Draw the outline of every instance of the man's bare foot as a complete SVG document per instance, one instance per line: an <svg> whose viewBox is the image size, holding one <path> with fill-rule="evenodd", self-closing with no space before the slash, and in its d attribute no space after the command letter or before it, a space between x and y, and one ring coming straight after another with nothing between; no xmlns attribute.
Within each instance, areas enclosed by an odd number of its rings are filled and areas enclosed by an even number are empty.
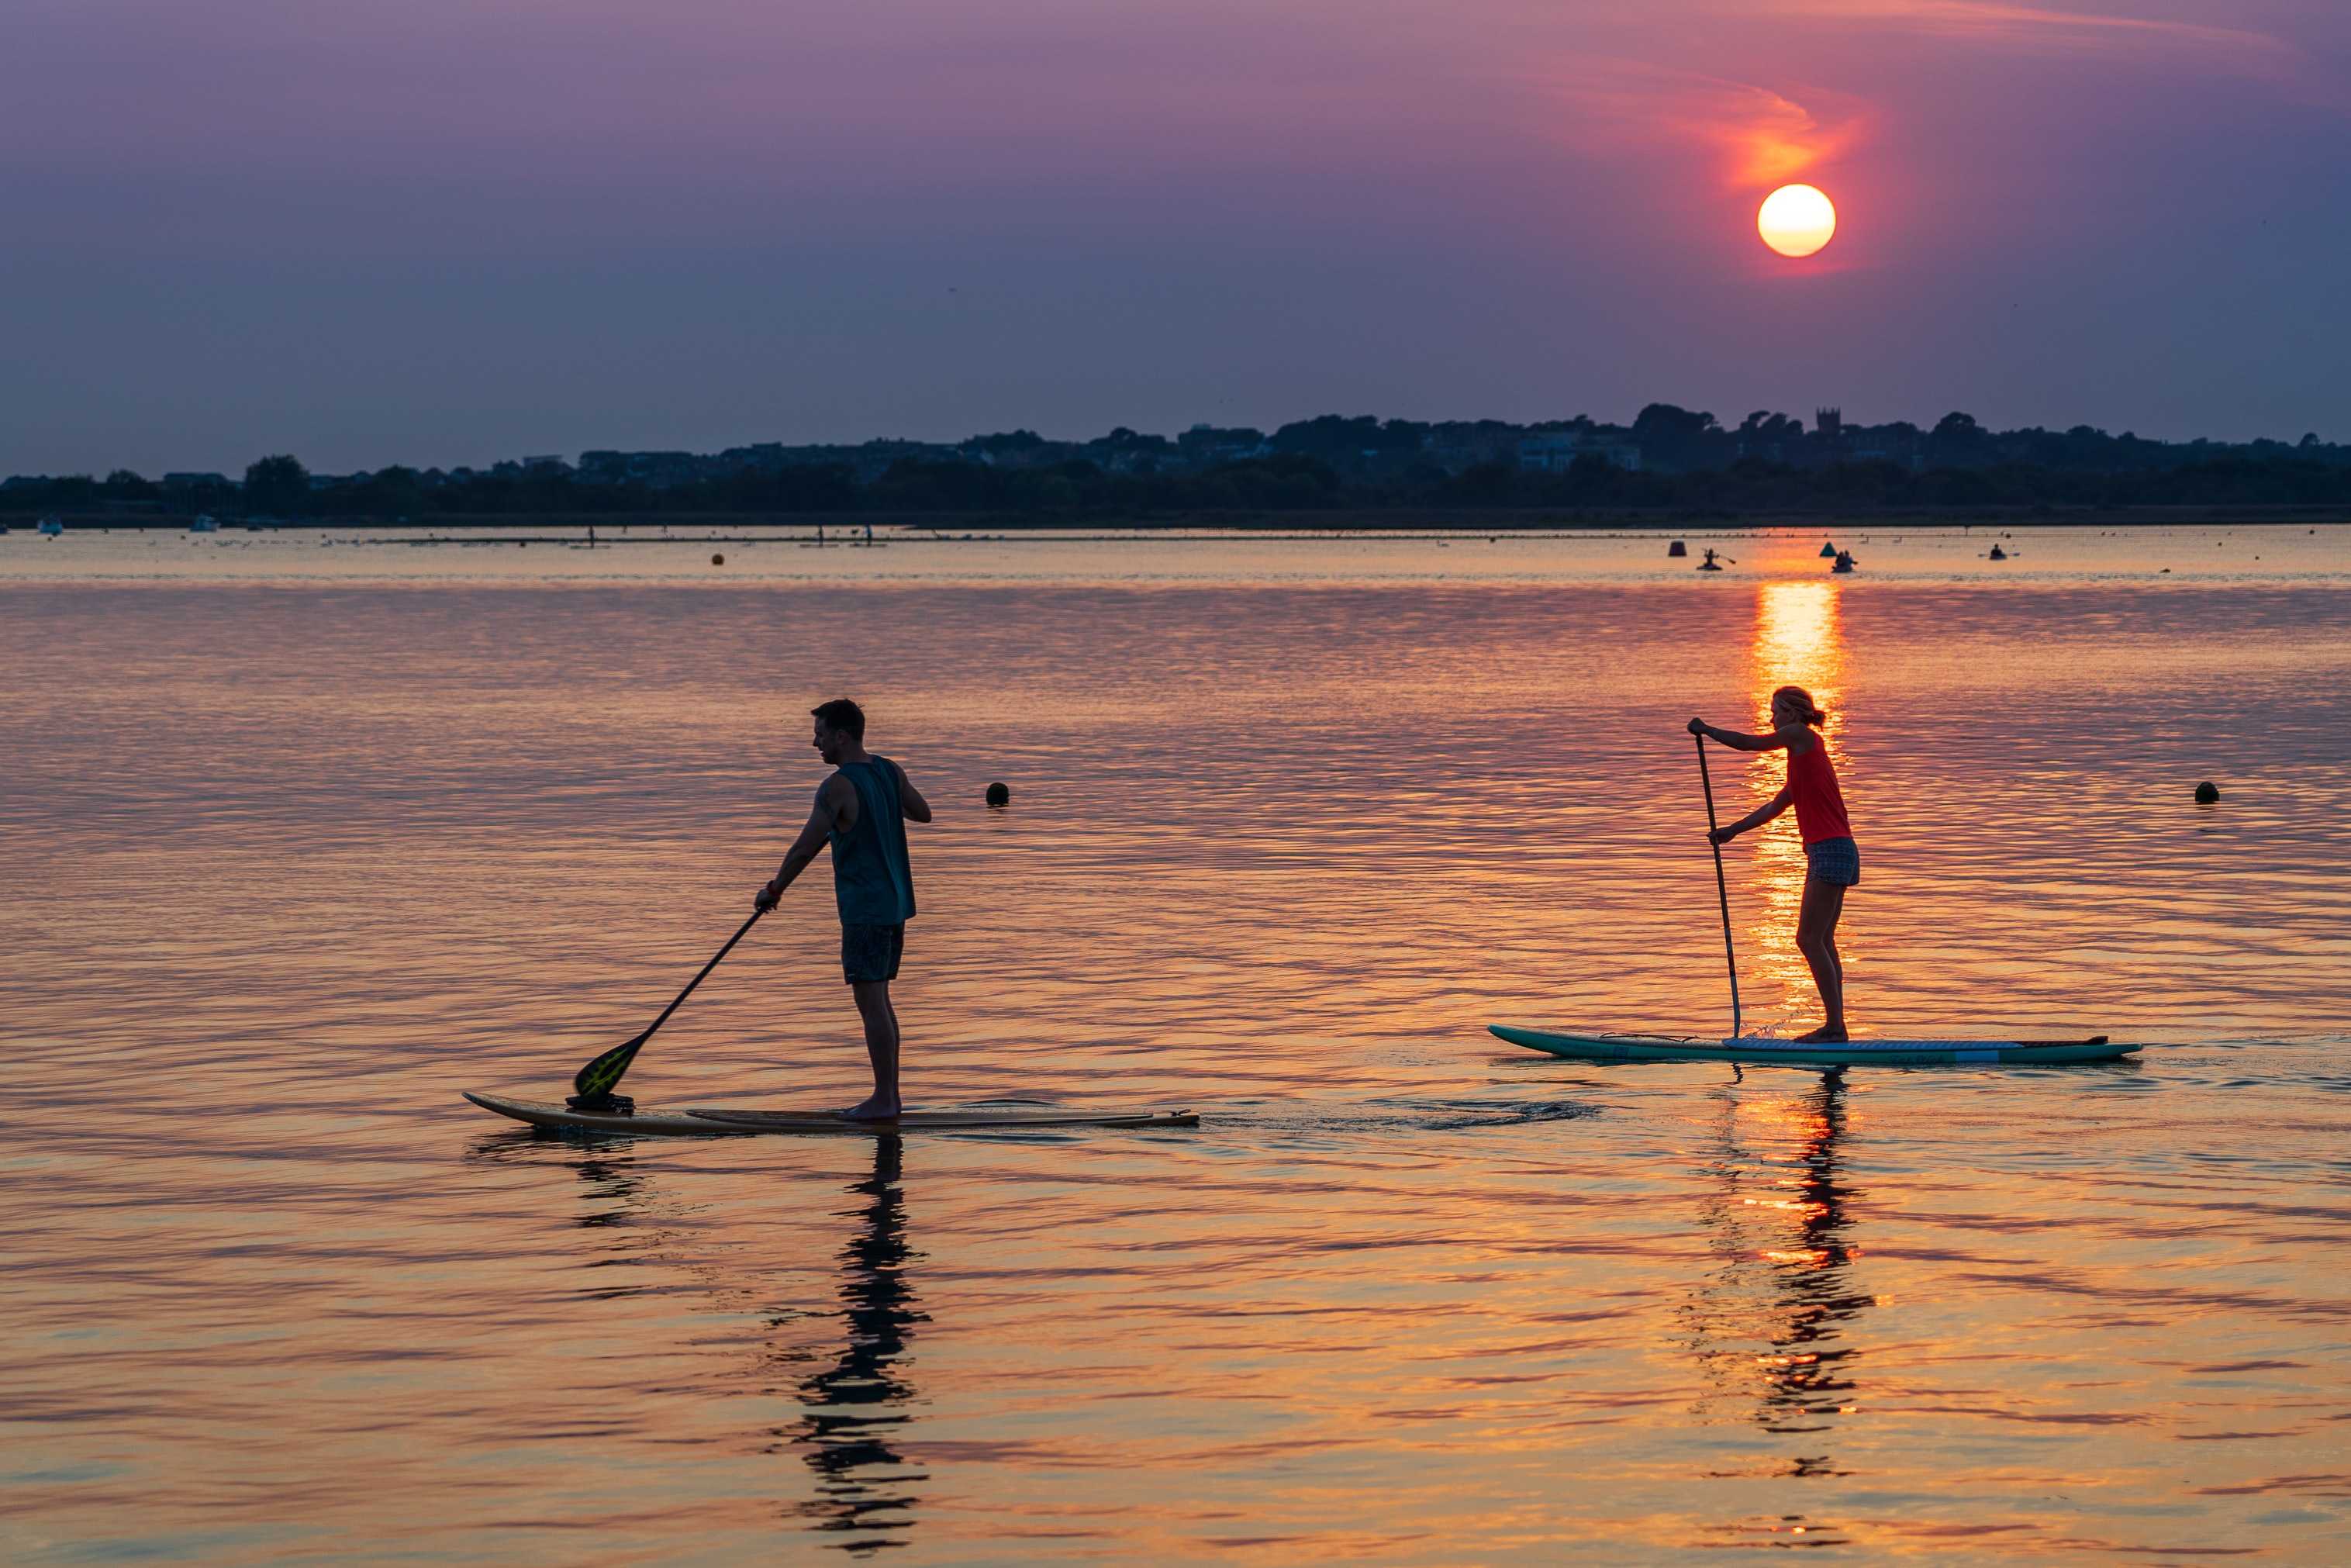
<svg viewBox="0 0 2351 1568"><path fill-rule="evenodd" d="M1845 1029L1824 1024L1817 1029L1797 1038L1795 1043L1844 1043L1849 1041Z"/></svg>
<svg viewBox="0 0 2351 1568"><path fill-rule="evenodd" d="M876 1122L895 1120L901 1115L903 1108L898 1097L875 1094L855 1105L836 1113L841 1120L852 1122Z"/></svg>

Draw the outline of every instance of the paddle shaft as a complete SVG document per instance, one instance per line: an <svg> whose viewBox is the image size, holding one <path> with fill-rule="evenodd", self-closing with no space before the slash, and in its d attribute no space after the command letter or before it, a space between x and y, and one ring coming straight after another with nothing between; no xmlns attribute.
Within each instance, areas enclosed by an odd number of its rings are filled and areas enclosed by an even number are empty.
<svg viewBox="0 0 2351 1568"><path fill-rule="evenodd" d="M643 1032L615 1051L604 1054L582 1068L574 1082L575 1090L582 1095L609 1093L646 1041L666 1021L768 910L758 906L750 916Z"/></svg>
<svg viewBox="0 0 2351 1568"><path fill-rule="evenodd" d="M1740 1005L1739 999L1736 960L1727 893L1727 884L1719 845L1711 836L1717 829L1717 817L1706 751L1706 737L1694 736L1697 744L1709 829L1709 841L1715 866L1725 941L1733 1016L1733 1037L1741 1034Z"/></svg>
<svg viewBox="0 0 2351 1568"><path fill-rule="evenodd" d="M755 908L754 912L676 998L663 1011L640 1039L649 1038L678 1008L767 911L763 908Z"/></svg>

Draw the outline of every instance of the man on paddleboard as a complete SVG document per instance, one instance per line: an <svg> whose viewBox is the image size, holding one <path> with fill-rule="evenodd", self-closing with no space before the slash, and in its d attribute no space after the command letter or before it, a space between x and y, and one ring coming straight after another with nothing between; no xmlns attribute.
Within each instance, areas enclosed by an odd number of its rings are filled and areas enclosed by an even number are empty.
<svg viewBox="0 0 2351 1568"><path fill-rule="evenodd" d="M1824 1024L1799 1040L1809 1044L1846 1041L1841 962L1834 941L1845 891L1860 878L1859 856L1823 735L1813 733L1826 721L1807 691L1792 685L1779 688L1771 698L1772 734L1757 736L1719 729L1694 716L1688 723L1689 732L1741 751L1788 750L1787 782L1770 802L1730 826L1713 830L1709 838L1718 845L1772 821L1793 805L1808 862L1798 918L1797 944L1811 969L1825 1009Z"/></svg>
<svg viewBox="0 0 2351 1568"><path fill-rule="evenodd" d="M862 1018L874 1080L871 1097L840 1113L845 1120L892 1120L902 1113L899 1078L900 1032L888 991L903 954L905 923L915 912L904 821L930 822L933 810L897 764L863 749L864 715L855 702L841 697L815 707L812 745L836 770L820 786L810 816L782 862L780 871L754 897L757 908L770 909L825 842L831 845L844 975Z"/></svg>

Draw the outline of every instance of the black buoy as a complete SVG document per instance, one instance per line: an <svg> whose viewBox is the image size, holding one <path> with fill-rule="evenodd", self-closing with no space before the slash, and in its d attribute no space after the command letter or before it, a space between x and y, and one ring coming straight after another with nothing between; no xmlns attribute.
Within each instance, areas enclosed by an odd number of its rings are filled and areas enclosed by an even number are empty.
<svg viewBox="0 0 2351 1568"><path fill-rule="evenodd" d="M2220 798L2220 792L2216 785L2209 779L2197 784L2194 792L2194 799L2198 804L2209 805L2217 803Z"/></svg>
<svg viewBox="0 0 2351 1568"><path fill-rule="evenodd" d="M1832 542L1824 541L1818 554L1821 559L1835 559L1839 553Z"/></svg>
<svg viewBox="0 0 2351 1568"><path fill-rule="evenodd" d="M988 783L985 791L985 800L987 806L998 808L1008 806L1009 797L1008 786L1000 781Z"/></svg>
<svg viewBox="0 0 2351 1568"><path fill-rule="evenodd" d="M1687 554L1686 543L1680 540L1675 540L1670 542L1668 549L1668 558L1685 558Z"/></svg>
<svg viewBox="0 0 2351 1568"><path fill-rule="evenodd" d="M711 559L713 566L723 566L725 562L725 556L721 553L714 553Z"/></svg>

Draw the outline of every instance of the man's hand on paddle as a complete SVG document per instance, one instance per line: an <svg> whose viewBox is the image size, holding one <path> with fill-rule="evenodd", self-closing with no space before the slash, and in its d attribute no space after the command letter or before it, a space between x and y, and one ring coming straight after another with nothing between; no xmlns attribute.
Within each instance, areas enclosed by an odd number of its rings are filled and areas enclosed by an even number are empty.
<svg viewBox="0 0 2351 1568"><path fill-rule="evenodd" d="M826 844L832 831L849 831L855 824L858 810L855 789L843 774L837 772L828 778L817 792L810 815L785 857L778 873L755 894L755 908L773 908L784 892Z"/></svg>

